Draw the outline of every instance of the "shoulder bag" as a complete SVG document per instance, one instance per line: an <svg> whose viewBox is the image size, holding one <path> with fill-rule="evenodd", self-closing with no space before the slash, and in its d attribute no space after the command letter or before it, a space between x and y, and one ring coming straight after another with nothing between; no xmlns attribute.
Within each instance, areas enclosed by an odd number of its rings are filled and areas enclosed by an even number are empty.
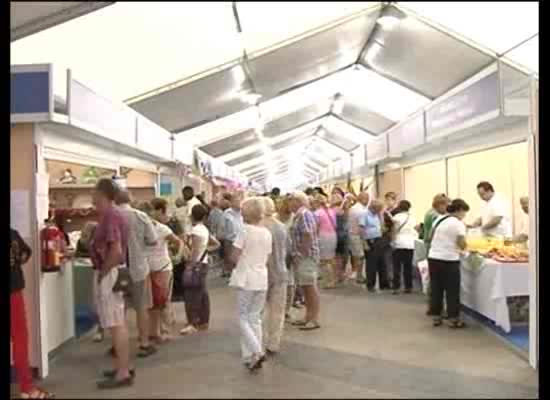
<svg viewBox="0 0 550 400"><path fill-rule="evenodd" d="M411 215L407 214L407 218L406 219L395 231L393 235L394 237L394 239L408 222L410 220L410 216Z"/></svg>
<svg viewBox="0 0 550 400"><path fill-rule="evenodd" d="M209 250L206 249L198 262L190 266L186 266L183 272L182 277L182 286L184 289L191 288L200 288L203 284L202 272L202 268L203 262Z"/></svg>
<svg viewBox="0 0 550 400"><path fill-rule="evenodd" d="M429 242L431 243L433 239L435 232L437 228L442 222L451 217L451 215L447 215L443 217L432 227L431 231L428 236L429 236Z"/></svg>
<svg viewBox="0 0 550 400"><path fill-rule="evenodd" d="M117 279L112 289L112 291L116 293L121 291L125 297L130 296L131 292L131 285L132 283L129 268L129 250L127 250L126 257L126 267L118 267Z"/></svg>

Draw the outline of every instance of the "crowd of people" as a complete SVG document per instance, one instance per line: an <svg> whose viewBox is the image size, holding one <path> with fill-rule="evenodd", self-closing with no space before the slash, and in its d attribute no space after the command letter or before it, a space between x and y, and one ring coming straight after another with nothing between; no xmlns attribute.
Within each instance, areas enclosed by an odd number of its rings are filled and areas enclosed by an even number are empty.
<svg viewBox="0 0 550 400"><path fill-rule="evenodd" d="M466 246L466 226L463 221L470 207L461 199L450 200L445 194L437 194L422 223L418 223L411 213L412 204L390 191L380 199L371 197L367 190L355 193L335 187L329 195L320 187L282 195L277 188L260 196L245 197L244 192L222 190L208 205L189 187L185 187L172 214L165 199L157 198L147 202L133 203L127 191L120 188L114 180L104 179L97 183L93 200L100 220L84 227L79 245L89 252L95 271L93 290L100 326L93 340L103 341L107 330L113 340L109 355L113 357L114 368L103 373L105 379L98 383L99 388L110 389L133 385L136 371L131 367L126 312L129 307L135 309L139 338L138 357L149 357L157 352L157 347L171 339L177 318L171 300L182 299L185 303L186 325L178 332L182 335L191 335L209 330L210 302L207 281L209 271L218 269L221 276L236 291L242 360L250 371L258 371L266 360L280 352L285 322L303 331L313 331L320 328L320 289L330 290L343 285L364 285L369 293L390 291L395 295L413 292L413 258L416 240L422 239L427 247L430 276L429 315L433 317L433 326L440 326L446 318L452 328L465 327L460 317L460 257ZM31 252L12 229L11 264L18 272ZM506 222L496 207L492 215L476 220L475 225L494 230ZM21 277L12 279L12 307L20 307ZM479 196L487 202L494 198L494 189L485 181L478 186ZM305 308L303 318L293 318L292 308ZM35 390L23 372L26 393Z"/></svg>

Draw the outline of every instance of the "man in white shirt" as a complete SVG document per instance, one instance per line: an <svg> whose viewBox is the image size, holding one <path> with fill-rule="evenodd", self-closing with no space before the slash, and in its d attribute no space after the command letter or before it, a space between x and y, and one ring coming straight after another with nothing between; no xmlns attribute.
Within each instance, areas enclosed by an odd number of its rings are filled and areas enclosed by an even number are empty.
<svg viewBox="0 0 550 400"><path fill-rule="evenodd" d="M357 203L350 209L348 219L349 239L351 255L352 271L351 279L357 281L357 283L364 283L364 276L363 274L365 254L363 241L361 237L361 229L359 225L367 211L367 207L369 202L369 195L367 191L362 191L358 196Z"/></svg>
<svg viewBox="0 0 550 400"><path fill-rule="evenodd" d="M191 235L192 225L191 214L192 208L196 205L201 204L200 200L196 198L193 187L187 186L182 189L183 202L179 202L175 205L182 205L176 209L175 215L180 224L183 231L184 235Z"/></svg>
<svg viewBox="0 0 550 400"><path fill-rule="evenodd" d="M131 296L131 303L137 314L137 322L140 339L139 357L146 357L155 353L157 349L149 343L150 330L149 321L149 310L152 306L152 296L150 280L150 270L148 261L148 257L151 246L155 246L158 240L158 236L151 220L147 214L135 209L130 206L131 199L128 192L120 192L116 198L116 202L123 216L127 220L128 226L128 265L130 276L132 281Z"/></svg>
<svg viewBox="0 0 550 400"><path fill-rule="evenodd" d="M470 228L474 228L481 227L482 231L485 236L489 236L512 237L512 232L510 211L506 201L502 197L495 193L493 186L488 182L480 182L477 186L477 190L480 197L485 203L481 210L481 216L475 220L473 224L467 226Z"/></svg>

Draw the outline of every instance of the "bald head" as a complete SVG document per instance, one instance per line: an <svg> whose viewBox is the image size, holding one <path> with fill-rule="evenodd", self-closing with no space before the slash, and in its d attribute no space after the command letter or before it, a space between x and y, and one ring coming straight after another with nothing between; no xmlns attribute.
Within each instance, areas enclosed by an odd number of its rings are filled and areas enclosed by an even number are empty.
<svg viewBox="0 0 550 400"><path fill-rule="evenodd" d="M526 196L520 198L520 202L522 210L527 214L528 214L529 202L529 198Z"/></svg>
<svg viewBox="0 0 550 400"><path fill-rule="evenodd" d="M362 205L367 206L369 202L370 197L368 192L367 191L363 191L361 192L360 192L357 199Z"/></svg>

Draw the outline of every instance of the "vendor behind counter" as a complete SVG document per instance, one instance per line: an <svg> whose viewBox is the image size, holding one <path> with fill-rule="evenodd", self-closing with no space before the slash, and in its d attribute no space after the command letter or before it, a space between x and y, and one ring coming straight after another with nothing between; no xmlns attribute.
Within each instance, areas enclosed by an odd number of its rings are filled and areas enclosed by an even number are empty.
<svg viewBox="0 0 550 400"><path fill-rule="evenodd" d="M511 209L507 206L508 202L500 194L496 193L494 188L491 183L484 181L477 185L478 196L484 201L480 215L472 224L466 225L471 229L480 227L482 232L483 236L488 236L506 238L512 238Z"/></svg>

